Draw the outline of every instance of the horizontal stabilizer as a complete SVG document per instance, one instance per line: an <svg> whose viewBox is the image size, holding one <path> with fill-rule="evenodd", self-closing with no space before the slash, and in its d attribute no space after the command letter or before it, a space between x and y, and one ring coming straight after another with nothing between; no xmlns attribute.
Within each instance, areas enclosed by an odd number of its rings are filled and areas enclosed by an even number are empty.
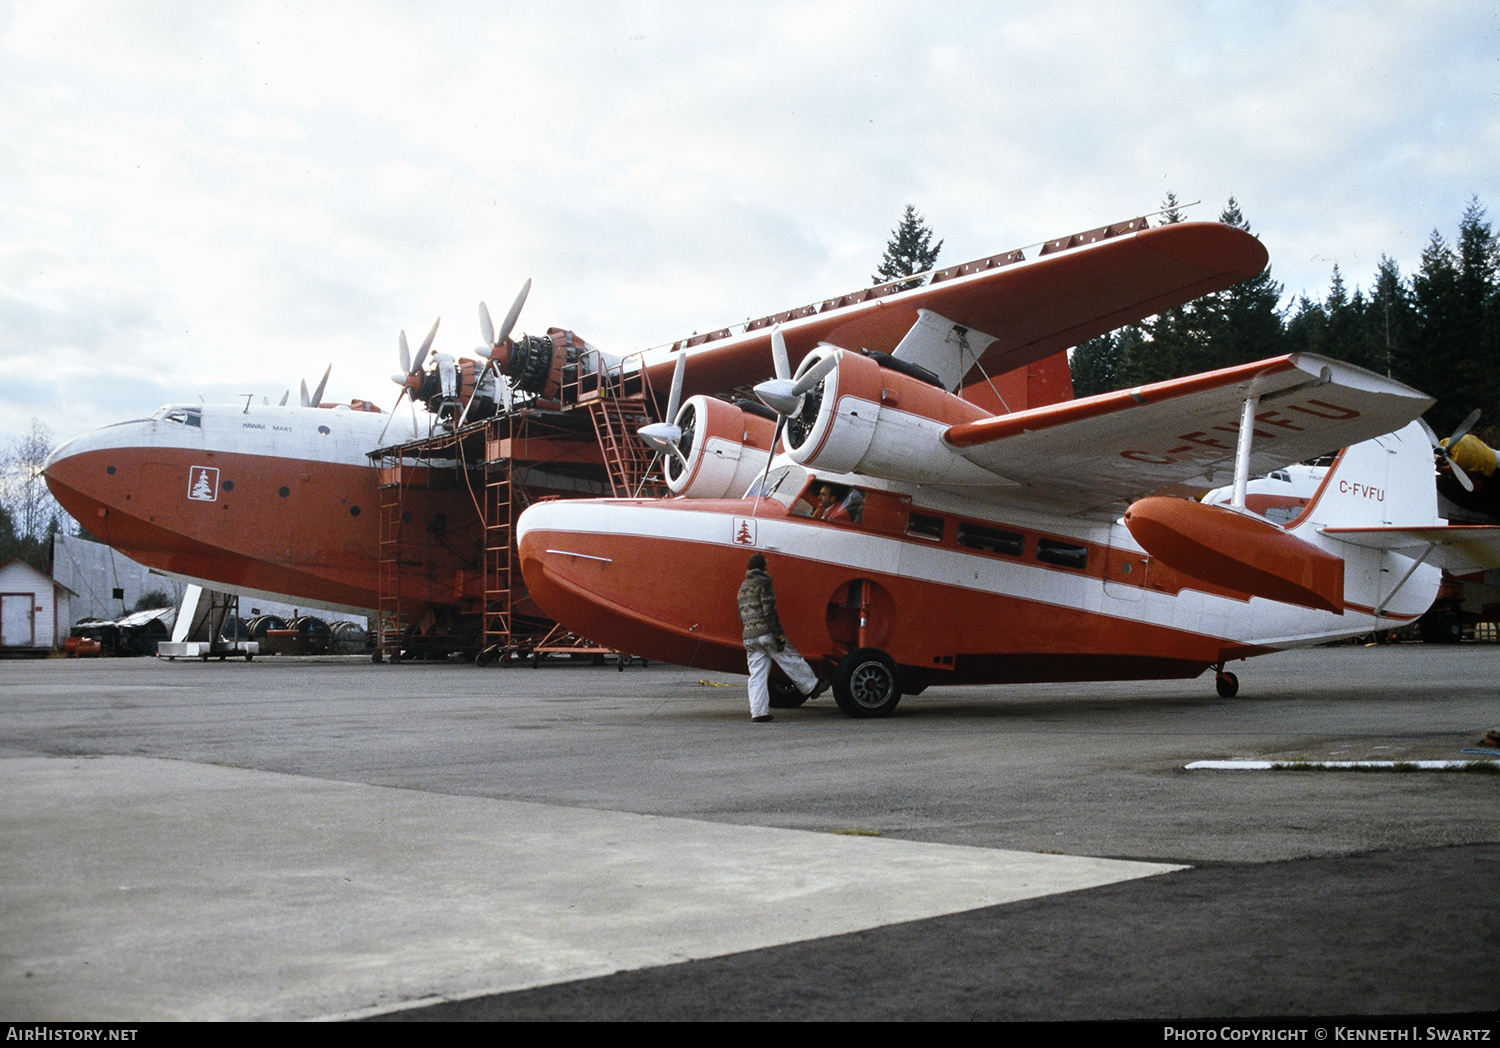
<svg viewBox="0 0 1500 1048"><path fill-rule="evenodd" d="M1500 567L1500 526L1462 525L1420 527L1401 527L1397 526L1356 528L1327 527L1319 529L1320 533L1330 538L1367 548L1384 550L1410 557L1441 567L1457 576Z"/></svg>

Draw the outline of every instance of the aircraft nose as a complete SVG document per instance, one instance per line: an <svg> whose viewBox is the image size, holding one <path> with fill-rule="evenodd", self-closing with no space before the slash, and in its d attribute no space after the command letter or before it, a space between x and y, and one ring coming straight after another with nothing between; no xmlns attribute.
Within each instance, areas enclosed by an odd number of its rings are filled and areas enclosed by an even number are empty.
<svg viewBox="0 0 1500 1048"><path fill-rule="evenodd" d="M115 472L108 449L99 447L94 434L87 434L68 441L54 450L43 463L41 472L50 491L67 512L86 526L89 518L97 516L104 503L101 499L104 485Z"/></svg>

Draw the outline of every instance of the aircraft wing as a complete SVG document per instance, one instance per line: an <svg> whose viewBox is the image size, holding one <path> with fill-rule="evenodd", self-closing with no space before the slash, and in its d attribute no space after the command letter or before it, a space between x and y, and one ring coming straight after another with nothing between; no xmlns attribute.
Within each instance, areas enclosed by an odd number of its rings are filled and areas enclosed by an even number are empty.
<svg viewBox="0 0 1500 1048"><path fill-rule="evenodd" d="M1424 527L1323 528L1319 531L1331 538L1369 548L1387 550L1439 566L1457 576L1500 567L1500 527L1479 525L1440 525Z"/></svg>
<svg viewBox="0 0 1500 1048"><path fill-rule="evenodd" d="M1242 406L1247 396L1258 395L1250 471L1256 475L1400 429L1432 405L1433 399L1400 383L1335 360L1307 354L1291 355L958 425L948 428L943 442L994 475L1006 497L1076 514L1121 505L1151 494L1194 496L1232 480Z"/></svg>
<svg viewBox="0 0 1500 1048"><path fill-rule="evenodd" d="M1020 368L1119 327L1230 286L1263 271L1269 257L1260 242L1245 231L1214 222L1184 222L1148 228L1139 220L1051 242L1037 258L1024 260L1017 251L940 272L942 279L912 290L879 296L869 289L752 322L742 334L721 333L687 341L684 395L721 394L772 376L771 330L780 323L793 367L822 341L851 350L894 351L925 310L988 339L978 362L990 376ZM648 355L648 369L654 389L667 389L676 354Z"/></svg>

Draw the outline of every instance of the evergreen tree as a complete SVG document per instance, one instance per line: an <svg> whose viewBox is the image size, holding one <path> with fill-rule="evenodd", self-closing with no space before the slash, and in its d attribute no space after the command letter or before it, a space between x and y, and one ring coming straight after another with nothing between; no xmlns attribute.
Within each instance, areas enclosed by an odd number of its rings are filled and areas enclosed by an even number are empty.
<svg viewBox="0 0 1500 1048"><path fill-rule="evenodd" d="M1326 344L1328 318L1323 303L1311 300L1304 294L1298 297L1295 309L1285 326L1285 344L1287 352L1321 352L1317 347Z"/></svg>
<svg viewBox="0 0 1500 1048"><path fill-rule="evenodd" d="M1402 352L1411 326L1411 302L1410 293L1396 263L1387 256L1382 254L1369 304L1364 317L1366 356L1370 369L1388 376L1393 375L1393 359Z"/></svg>
<svg viewBox="0 0 1500 1048"><path fill-rule="evenodd" d="M1075 397L1086 397L1118 388L1117 375L1120 367L1122 346L1122 331L1108 333L1085 342L1076 348L1070 356L1070 366Z"/></svg>
<svg viewBox="0 0 1500 1048"><path fill-rule="evenodd" d="M1114 370L1109 386L1096 392L1132 387L1155 381L1160 377L1154 371L1156 346L1149 340L1145 326L1137 324L1131 324L1112 333L1114 339L1113 350Z"/></svg>
<svg viewBox="0 0 1500 1048"><path fill-rule="evenodd" d="M1460 222L1457 252L1459 266L1458 283L1458 310L1456 341L1464 348L1463 365L1457 374L1469 399L1469 409L1479 406L1493 423L1500 403L1500 386L1494 373L1494 363L1500 346L1500 287L1497 283L1497 243L1478 198L1472 198Z"/></svg>
<svg viewBox="0 0 1500 1048"><path fill-rule="evenodd" d="M1135 328L1131 338L1121 340L1116 348L1117 360L1112 388L1141 385L1188 373L1192 370L1192 361L1201 349L1201 339L1195 325L1195 318L1186 307L1179 306L1170 308ZM1177 197L1169 190L1161 203L1161 224L1174 224L1184 220Z"/></svg>
<svg viewBox="0 0 1500 1048"><path fill-rule="evenodd" d="M902 220L893 231L880 265L872 280L873 285L924 272L933 268L944 243L939 240L935 246L931 243L934 234L912 205L908 204ZM901 289L917 286L921 281L912 281L899 285Z"/></svg>
<svg viewBox="0 0 1500 1048"><path fill-rule="evenodd" d="M1273 280L1268 266L1261 273L1230 288L1198 300L1188 308L1202 333L1202 348L1193 367L1177 374L1222 368L1282 354L1285 346L1285 330L1280 307L1282 286ZM1229 226L1252 232L1235 199L1231 196L1219 220Z"/></svg>
<svg viewBox="0 0 1500 1048"><path fill-rule="evenodd" d="M1467 398L1457 392L1463 384L1459 376L1465 369L1465 346L1457 334L1461 327L1458 259L1439 231L1434 230L1422 256L1421 265L1412 282L1412 331L1410 339L1393 359L1394 377L1438 398L1438 402L1428 413L1428 421L1440 434L1451 431L1471 408L1461 406Z"/></svg>

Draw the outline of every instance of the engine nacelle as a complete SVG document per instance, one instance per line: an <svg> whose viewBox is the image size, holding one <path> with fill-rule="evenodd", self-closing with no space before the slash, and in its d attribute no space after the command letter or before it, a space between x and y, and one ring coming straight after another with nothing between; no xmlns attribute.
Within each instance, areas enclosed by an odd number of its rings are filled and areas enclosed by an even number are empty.
<svg viewBox="0 0 1500 1048"><path fill-rule="evenodd" d="M817 472L858 473L889 479L939 484L994 484L994 475L972 463L942 441L942 434L953 425L990 417L986 411L914 375L880 364L872 357L824 346L807 357L797 371L798 377L830 353L838 355L838 365L804 396L801 412L788 420L783 447L795 462Z"/></svg>
<svg viewBox="0 0 1500 1048"><path fill-rule="evenodd" d="M686 466L674 455L668 454L665 461L666 480L673 494L699 498L739 497L764 470L770 455L775 426L773 421L718 399L700 395L689 398L681 407L675 420L682 433L679 448L687 461Z"/></svg>

